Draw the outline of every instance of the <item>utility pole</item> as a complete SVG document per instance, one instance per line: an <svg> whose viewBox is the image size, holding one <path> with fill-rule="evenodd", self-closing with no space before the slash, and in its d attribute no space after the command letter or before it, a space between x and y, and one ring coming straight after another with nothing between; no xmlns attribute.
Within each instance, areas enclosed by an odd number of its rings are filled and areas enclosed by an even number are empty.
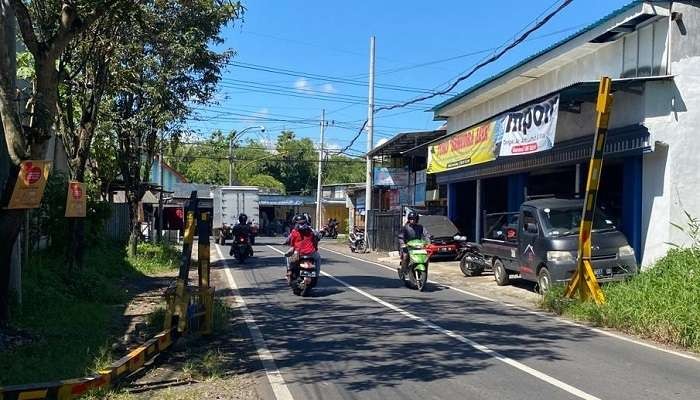
<svg viewBox="0 0 700 400"><path fill-rule="evenodd" d="M373 167L372 158L368 155L373 148L373 134L374 112L374 91L375 57L375 37L371 35L370 42L369 79L367 131L368 129L366 166L366 184L365 207L365 236L368 250L372 251L372 242L370 237L369 222L369 213L372 207L372 187Z"/></svg>
<svg viewBox="0 0 700 400"><path fill-rule="evenodd" d="M319 154L318 170L317 185L316 208L316 226L319 231L322 227L322 170L324 139L324 134L327 123L325 120L325 109L323 109L322 112L320 124L320 131Z"/></svg>

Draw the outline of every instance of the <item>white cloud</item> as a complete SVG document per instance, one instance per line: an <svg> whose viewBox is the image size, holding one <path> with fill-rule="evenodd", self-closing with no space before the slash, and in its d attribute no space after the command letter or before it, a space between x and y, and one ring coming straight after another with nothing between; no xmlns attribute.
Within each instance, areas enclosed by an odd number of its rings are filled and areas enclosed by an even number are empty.
<svg viewBox="0 0 700 400"><path fill-rule="evenodd" d="M303 78L300 78L295 81L294 86L297 90L302 91L308 92L312 92L313 90L311 86L307 80Z"/></svg>
<svg viewBox="0 0 700 400"><path fill-rule="evenodd" d="M330 83L326 83L322 85L321 85L320 89L322 92L329 93L334 93L337 91L334 86Z"/></svg>
<svg viewBox="0 0 700 400"><path fill-rule="evenodd" d="M387 138L382 138L375 144L374 148L375 146L375 148L384 144L389 141L388 140Z"/></svg>

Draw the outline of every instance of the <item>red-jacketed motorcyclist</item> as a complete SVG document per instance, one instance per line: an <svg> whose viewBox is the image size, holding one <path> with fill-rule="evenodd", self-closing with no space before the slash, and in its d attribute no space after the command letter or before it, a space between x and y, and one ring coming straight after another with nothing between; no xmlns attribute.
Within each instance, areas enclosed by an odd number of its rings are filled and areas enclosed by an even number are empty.
<svg viewBox="0 0 700 400"><path fill-rule="evenodd" d="M318 253L318 235L310 226L308 218L304 215L301 214L294 217L294 226L287 240L287 244L292 248L286 253L287 258L295 252L301 257L306 257L310 256L314 258L317 275L320 271L320 257ZM289 274L290 265L288 263L287 268L287 274Z"/></svg>

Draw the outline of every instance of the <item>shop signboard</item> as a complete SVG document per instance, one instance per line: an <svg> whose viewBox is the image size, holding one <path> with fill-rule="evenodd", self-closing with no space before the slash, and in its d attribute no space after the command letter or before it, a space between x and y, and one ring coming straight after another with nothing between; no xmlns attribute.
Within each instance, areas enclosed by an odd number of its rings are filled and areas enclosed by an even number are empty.
<svg viewBox="0 0 700 400"><path fill-rule="evenodd" d="M519 110L503 114L497 118L497 140L500 144L499 156L509 156L529 154L551 149L554 144L558 114L559 94L540 102L533 104Z"/></svg>
<svg viewBox="0 0 700 400"><path fill-rule="evenodd" d="M7 209L30 209L39 207L43 196L49 173L51 162L43 160L27 160L21 162L17 180L15 185Z"/></svg>
<svg viewBox="0 0 700 400"><path fill-rule="evenodd" d="M402 168L374 167L373 184L376 186L408 186L409 180L409 170Z"/></svg>
<svg viewBox="0 0 700 400"><path fill-rule="evenodd" d="M485 123L453 135L429 147L428 154L428 164L427 173L432 174L451 170L491 161L496 158L494 136L496 125L496 119Z"/></svg>
<svg viewBox="0 0 700 400"><path fill-rule="evenodd" d="M86 215L86 196L84 183L77 181L70 181L68 184L67 200L66 201L65 217L74 218L84 218Z"/></svg>

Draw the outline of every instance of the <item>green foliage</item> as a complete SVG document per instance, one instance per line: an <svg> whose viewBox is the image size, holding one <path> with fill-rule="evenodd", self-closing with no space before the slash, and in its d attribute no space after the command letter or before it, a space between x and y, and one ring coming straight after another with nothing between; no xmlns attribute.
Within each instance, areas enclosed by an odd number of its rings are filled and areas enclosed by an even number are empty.
<svg viewBox="0 0 700 400"><path fill-rule="evenodd" d="M137 271L148 275L160 273L172 270L178 268L180 260L180 253L176 248L171 245L163 244L139 243L137 247L137 256L129 258L130 262Z"/></svg>
<svg viewBox="0 0 700 400"><path fill-rule="evenodd" d="M324 176L323 178L324 184L345 183L356 183L365 181L366 170L366 166L364 163L358 162L342 155L332 155L329 159L330 162L324 164Z"/></svg>
<svg viewBox="0 0 700 400"><path fill-rule="evenodd" d="M51 239L52 246L60 248L67 246L70 238L68 220L65 216L65 211L68 183L68 177L60 171L54 171L49 176L40 208L38 212L41 231L48 233ZM95 185L87 182L86 189L87 206L85 224L86 245L93 245L102 239L102 233L104 222L110 217L110 209L109 204L99 201L99 191Z"/></svg>
<svg viewBox="0 0 700 400"><path fill-rule="evenodd" d="M22 52L18 52L16 57L17 69L16 75L18 80L23 80L30 81L34 80L35 74L34 63L34 59L31 53L27 51Z"/></svg>
<svg viewBox="0 0 700 400"><path fill-rule="evenodd" d="M11 324L29 332L39 340L0 354L0 385L27 383L78 377L110 362L113 358L109 345L113 337L114 318L120 316L131 294L124 288L124 282L143 276L141 271L162 270L167 267L153 268L151 263L156 259L166 262L176 253L172 248L166 249L160 246L153 246L145 251L149 265L145 267L139 260L128 259L123 245L109 242L104 242L88 247L85 257L86 267L73 273L68 273L63 264L63 258L57 249L34 254L29 264L23 271L23 305L14 310Z"/></svg>
<svg viewBox="0 0 700 400"><path fill-rule="evenodd" d="M700 258L696 254L697 249L672 249L666 256L658 261L652 268L625 282L609 284L602 286L606 299L606 304L598 306L591 302L583 302L563 298L563 288L554 288L543 300L543 306L547 309L576 319L588 321L601 326L611 327L666 343L682 346L700 352L700 283Z"/></svg>

